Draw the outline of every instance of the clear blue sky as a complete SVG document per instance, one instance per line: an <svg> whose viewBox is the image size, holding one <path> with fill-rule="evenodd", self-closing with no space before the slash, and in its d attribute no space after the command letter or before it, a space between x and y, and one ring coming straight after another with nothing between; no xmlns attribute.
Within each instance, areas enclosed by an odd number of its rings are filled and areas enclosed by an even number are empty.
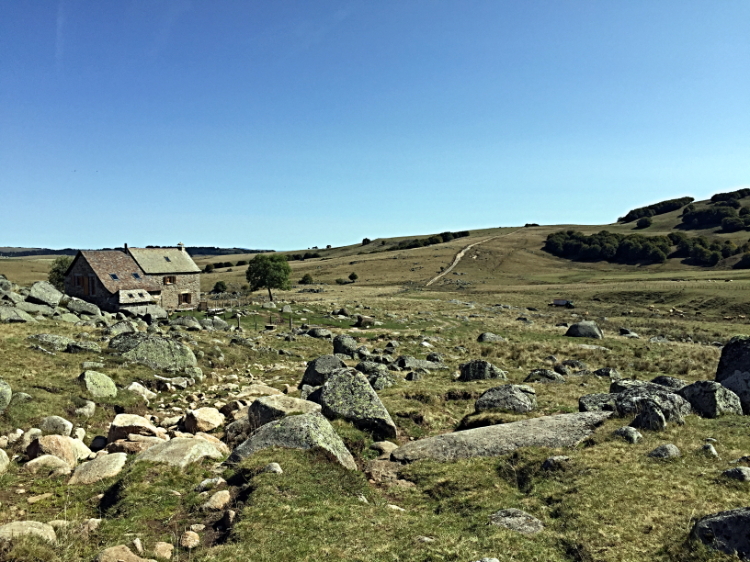
<svg viewBox="0 0 750 562"><path fill-rule="evenodd" d="M526 223L608 223L635 206L686 194L701 197L750 184L750 1L543 1L459 0L281 1L5 1L0 4L0 246L95 247L177 243L283 249L354 243L362 239Z"/></svg>

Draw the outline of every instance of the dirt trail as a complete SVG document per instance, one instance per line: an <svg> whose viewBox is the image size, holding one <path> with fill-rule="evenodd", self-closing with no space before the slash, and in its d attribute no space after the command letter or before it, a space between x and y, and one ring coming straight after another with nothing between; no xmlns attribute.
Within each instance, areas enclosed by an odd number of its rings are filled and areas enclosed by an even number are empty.
<svg viewBox="0 0 750 562"><path fill-rule="evenodd" d="M473 243L468 245L458 252L449 266L449 267L427 282L425 286L428 287L441 278L450 272L456 267L468 250L478 245L500 237L508 236L516 232L515 230L509 233L493 236Z"/></svg>

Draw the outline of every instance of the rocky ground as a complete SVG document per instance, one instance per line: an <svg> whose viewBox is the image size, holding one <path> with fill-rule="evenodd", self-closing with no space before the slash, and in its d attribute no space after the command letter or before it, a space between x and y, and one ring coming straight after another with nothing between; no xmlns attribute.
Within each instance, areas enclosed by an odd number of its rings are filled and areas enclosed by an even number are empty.
<svg viewBox="0 0 750 562"><path fill-rule="evenodd" d="M712 560L749 558L747 494L750 488L750 357L750 341L713 327L689 324L646 308L641 316L604 317L595 310L537 309L514 303L471 302L419 293L334 303L322 299L280 302L293 327L254 328L270 303L226 311L221 317L172 316L154 307L134 318L104 313L86 303L68 299L43 282L24 290L0 279L0 483L0 559L15 560L322 560Z"/></svg>

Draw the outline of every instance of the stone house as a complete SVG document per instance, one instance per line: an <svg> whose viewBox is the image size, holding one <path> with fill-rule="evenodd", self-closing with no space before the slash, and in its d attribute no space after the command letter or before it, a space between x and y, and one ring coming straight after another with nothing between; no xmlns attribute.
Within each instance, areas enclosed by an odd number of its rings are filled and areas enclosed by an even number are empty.
<svg viewBox="0 0 750 562"><path fill-rule="evenodd" d="M142 312L149 305L157 305L170 310L191 309L197 307L200 297L200 270L190 257L182 244L175 248L128 248L126 244L122 250L100 251L79 251L66 273L65 284L65 293L92 303L109 312L130 311L135 313Z"/></svg>
<svg viewBox="0 0 750 562"><path fill-rule="evenodd" d="M194 262L182 244L175 248L129 248L125 245L125 250L134 260L149 278L159 286L158 304L167 310L188 309L197 308L200 298L200 269Z"/></svg>

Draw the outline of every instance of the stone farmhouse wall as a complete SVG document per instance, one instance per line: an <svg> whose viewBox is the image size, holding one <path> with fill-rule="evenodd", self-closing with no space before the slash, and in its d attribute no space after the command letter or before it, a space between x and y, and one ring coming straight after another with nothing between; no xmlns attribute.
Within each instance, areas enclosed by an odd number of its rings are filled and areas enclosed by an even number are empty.
<svg viewBox="0 0 750 562"><path fill-rule="evenodd" d="M197 308L200 298L200 273L190 273L188 274L178 274L154 275L149 276L152 280L159 284L161 291L161 296L159 304L164 308L168 309L191 308ZM184 293L190 293L191 303L180 305L179 296ZM165 283L165 279L170 276L175 278L175 282L171 284Z"/></svg>
<svg viewBox="0 0 750 562"><path fill-rule="evenodd" d="M101 283L97 275L85 259L78 259L73 268L66 277L65 282L65 294L76 297L99 306L100 309L110 312L117 312L119 305L117 296L110 293ZM77 285L75 280L77 276L88 279L89 293L85 295L85 284Z"/></svg>

